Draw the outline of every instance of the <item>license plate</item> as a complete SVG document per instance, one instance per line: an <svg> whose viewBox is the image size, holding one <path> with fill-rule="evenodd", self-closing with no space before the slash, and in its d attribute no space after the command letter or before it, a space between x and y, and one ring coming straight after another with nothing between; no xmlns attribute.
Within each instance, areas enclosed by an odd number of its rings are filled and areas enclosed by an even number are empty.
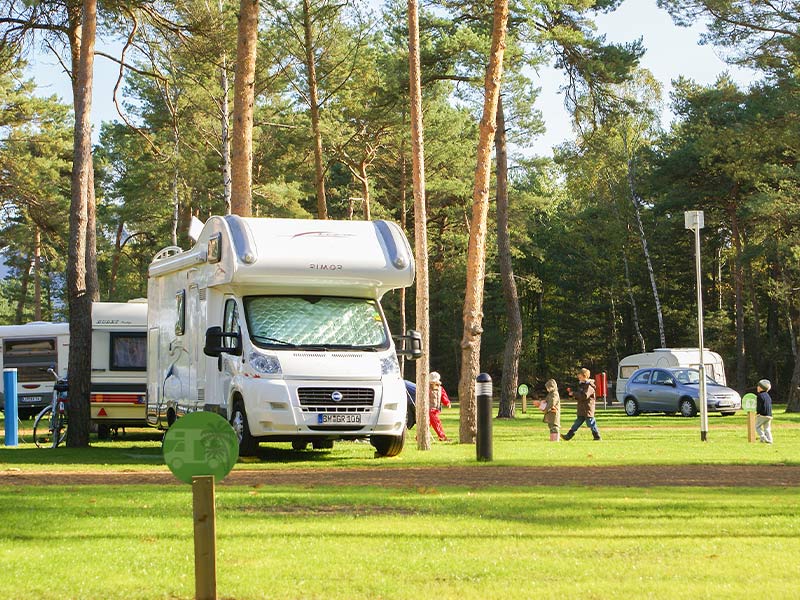
<svg viewBox="0 0 800 600"><path fill-rule="evenodd" d="M18 400L22 403L35 403L43 401L43 397L41 396L20 396Z"/></svg>
<svg viewBox="0 0 800 600"><path fill-rule="evenodd" d="M327 413L322 413L318 415L318 424L361 424L361 414L341 414L335 413L331 414Z"/></svg>

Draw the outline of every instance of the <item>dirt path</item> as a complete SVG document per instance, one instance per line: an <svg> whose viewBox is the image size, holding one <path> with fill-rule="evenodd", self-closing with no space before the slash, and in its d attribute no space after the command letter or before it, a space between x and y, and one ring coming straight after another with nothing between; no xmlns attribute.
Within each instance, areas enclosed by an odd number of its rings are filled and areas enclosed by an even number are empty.
<svg viewBox="0 0 800 600"><path fill-rule="evenodd" d="M269 486L373 486L399 488L417 488L443 486L482 488L497 486L551 486L556 485L645 487L656 486L737 486L760 487L765 486L800 487L800 466L766 465L697 465L574 467L524 467L481 465L422 468L364 468L352 469L234 470L220 485ZM128 471L100 472L26 472L18 470L0 471L0 485L85 485L180 484L169 472L136 472Z"/></svg>

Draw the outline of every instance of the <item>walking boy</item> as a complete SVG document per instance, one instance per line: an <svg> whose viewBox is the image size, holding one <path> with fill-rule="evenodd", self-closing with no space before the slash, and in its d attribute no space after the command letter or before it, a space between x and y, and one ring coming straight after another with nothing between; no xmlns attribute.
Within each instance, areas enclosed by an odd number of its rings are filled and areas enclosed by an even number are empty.
<svg viewBox="0 0 800 600"><path fill-rule="evenodd" d="M597 441L602 440L595 419L595 402L596 398L594 381L590 377L591 373L589 369L583 368L578 374L579 385L577 390L574 395L577 401L577 417L567 434L562 434L561 438L566 441L571 440L580 426L585 422L592 432L593 440Z"/></svg>

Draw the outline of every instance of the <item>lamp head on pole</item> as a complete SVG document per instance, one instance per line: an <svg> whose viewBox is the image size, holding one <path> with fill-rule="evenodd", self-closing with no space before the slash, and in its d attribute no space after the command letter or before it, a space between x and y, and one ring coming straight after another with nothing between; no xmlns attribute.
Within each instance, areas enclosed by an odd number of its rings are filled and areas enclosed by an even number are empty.
<svg viewBox="0 0 800 600"><path fill-rule="evenodd" d="M685 228L691 230L698 230L704 228L704 211L685 211Z"/></svg>

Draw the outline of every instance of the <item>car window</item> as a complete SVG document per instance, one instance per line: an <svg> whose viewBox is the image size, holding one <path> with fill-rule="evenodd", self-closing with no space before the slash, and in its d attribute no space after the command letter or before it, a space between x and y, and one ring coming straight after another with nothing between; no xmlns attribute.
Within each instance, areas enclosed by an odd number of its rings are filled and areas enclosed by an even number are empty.
<svg viewBox="0 0 800 600"><path fill-rule="evenodd" d="M651 371L647 370L635 376L631 381L633 383L637 383L644 384L648 383Z"/></svg>
<svg viewBox="0 0 800 600"><path fill-rule="evenodd" d="M676 374L677 381L682 384L688 384L689 380L688 375L686 371L678 371Z"/></svg>
<svg viewBox="0 0 800 600"><path fill-rule="evenodd" d="M660 385L672 385L673 381L673 378L671 374L665 371L658 370L653 373L652 383Z"/></svg>

